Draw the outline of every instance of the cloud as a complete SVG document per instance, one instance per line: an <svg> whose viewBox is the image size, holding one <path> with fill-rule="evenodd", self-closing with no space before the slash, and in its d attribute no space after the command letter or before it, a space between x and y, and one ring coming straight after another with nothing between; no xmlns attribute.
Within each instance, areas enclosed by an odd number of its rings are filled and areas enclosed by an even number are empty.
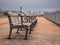
<svg viewBox="0 0 60 45"><path fill-rule="evenodd" d="M40 3L39 0L21 0L21 3L26 4L35 4Z"/></svg>
<svg viewBox="0 0 60 45"><path fill-rule="evenodd" d="M20 5L21 3L23 7L25 9L31 9L29 8L33 9L37 10L35 9L46 8L60 8L60 0L0 0L0 7L1 7L5 9L8 9L6 8L11 9L11 8L17 10L18 10L18 9Z"/></svg>
<svg viewBox="0 0 60 45"><path fill-rule="evenodd" d="M0 0L0 4L1 3L4 5L21 5L19 4L26 5L37 5L35 4L40 5L59 5L60 4L60 0Z"/></svg>
<svg viewBox="0 0 60 45"><path fill-rule="evenodd" d="M58 4L60 1L60 0L17 0L20 2L18 3L27 4L25 5L30 4L28 5L35 4L39 4L41 5L46 4L50 4L48 5L52 4L50 5L54 4Z"/></svg>

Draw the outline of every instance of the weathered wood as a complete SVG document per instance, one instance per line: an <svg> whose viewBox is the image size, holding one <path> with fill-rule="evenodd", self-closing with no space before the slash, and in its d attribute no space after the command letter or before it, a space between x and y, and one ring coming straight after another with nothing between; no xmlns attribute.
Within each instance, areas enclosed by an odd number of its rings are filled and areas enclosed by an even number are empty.
<svg viewBox="0 0 60 45"><path fill-rule="evenodd" d="M10 27L9 37L7 38L11 39L11 37L12 29L17 28L17 30L18 28L17 33L19 33L19 29L20 27L22 31L22 28L25 28L26 29L25 38L23 39L27 39L28 30L29 26L30 28L29 32L31 35L32 27L35 26L36 22L37 21L35 16L26 16L25 14L25 16L21 14L9 13L6 12L3 14L7 16L9 21Z"/></svg>
<svg viewBox="0 0 60 45"><path fill-rule="evenodd" d="M9 37L7 38L11 39L11 37L12 29L17 28L18 29L17 32L19 31L19 27L20 29L21 27L26 29L25 39L27 39L27 35L28 29L27 30L28 26L26 25L22 25L22 18L20 16L16 15L9 15L9 14L5 12L5 13L3 14L7 16L9 21L10 27Z"/></svg>

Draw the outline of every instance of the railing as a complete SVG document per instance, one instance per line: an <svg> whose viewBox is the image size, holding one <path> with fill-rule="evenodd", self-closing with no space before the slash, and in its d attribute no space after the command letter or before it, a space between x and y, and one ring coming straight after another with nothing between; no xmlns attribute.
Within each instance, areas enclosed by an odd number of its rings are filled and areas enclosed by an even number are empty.
<svg viewBox="0 0 60 45"><path fill-rule="evenodd" d="M46 14L43 16L54 22L60 25L60 11L56 11L58 12L54 12Z"/></svg>

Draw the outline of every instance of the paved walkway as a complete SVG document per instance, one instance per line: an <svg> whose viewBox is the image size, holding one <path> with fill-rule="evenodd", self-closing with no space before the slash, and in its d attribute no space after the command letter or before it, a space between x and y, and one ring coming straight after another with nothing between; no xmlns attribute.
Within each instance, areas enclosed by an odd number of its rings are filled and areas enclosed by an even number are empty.
<svg viewBox="0 0 60 45"><path fill-rule="evenodd" d="M9 26L7 18L2 19L4 20L0 19L1 22L0 23L0 45L60 45L60 27L57 25L49 21L43 17L38 17L38 22L35 28L33 29L32 34L29 34L28 36L28 40L23 40L24 36L24 32L26 31L20 31L20 33L18 34L14 33L16 32L16 29L13 30L12 35L12 39L10 40L6 39L8 36L9 30ZM2 22L4 24L1 25Z"/></svg>

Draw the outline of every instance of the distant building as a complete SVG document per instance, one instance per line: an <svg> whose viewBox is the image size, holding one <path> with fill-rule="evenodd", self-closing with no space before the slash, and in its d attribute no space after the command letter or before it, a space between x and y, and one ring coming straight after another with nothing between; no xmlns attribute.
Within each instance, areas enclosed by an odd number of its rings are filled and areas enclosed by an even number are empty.
<svg viewBox="0 0 60 45"><path fill-rule="evenodd" d="M0 13L2 13L2 9L0 7Z"/></svg>
<svg viewBox="0 0 60 45"><path fill-rule="evenodd" d="M22 13L22 6L20 6L20 13Z"/></svg>

